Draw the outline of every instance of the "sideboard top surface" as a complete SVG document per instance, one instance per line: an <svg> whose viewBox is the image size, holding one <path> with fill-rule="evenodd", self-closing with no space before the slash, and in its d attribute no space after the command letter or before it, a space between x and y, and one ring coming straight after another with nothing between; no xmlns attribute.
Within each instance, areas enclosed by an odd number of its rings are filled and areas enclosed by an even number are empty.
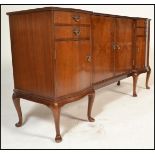
<svg viewBox="0 0 155 155"><path fill-rule="evenodd" d="M7 15L9 15L22 14L35 12L48 11L69 11L80 12L92 14L96 15L111 16L119 18L120 16L120 18L122 17L127 18L142 19L147 19L149 18L135 17L124 16L118 15L106 14L102 13L98 13L96 12L83 10L79 9L67 8L53 7L43 7L45 8L40 8L25 10L11 12L7 12Z"/></svg>

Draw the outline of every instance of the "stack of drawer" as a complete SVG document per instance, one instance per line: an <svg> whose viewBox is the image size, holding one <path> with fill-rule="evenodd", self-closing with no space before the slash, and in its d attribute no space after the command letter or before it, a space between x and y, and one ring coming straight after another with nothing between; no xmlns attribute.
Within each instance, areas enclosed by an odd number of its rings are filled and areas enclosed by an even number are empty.
<svg viewBox="0 0 155 155"><path fill-rule="evenodd" d="M91 80L91 63L92 58L91 39L91 15L92 14L88 13L69 11L63 11L59 10L61 11L54 11L54 27L55 49L55 60L56 66L55 75L57 80L56 85L56 91L55 93L56 97L65 96L65 95L74 93L82 91L88 88L90 88Z"/></svg>
<svg viewBox="0 0 155 155"><path fill-rule="evenodd" d="M141 19L139 20L137 20L136 25L136 36L146 36L146 21Z"/></svg>
<svg viewBox="0 0 155 155"><path fill-rule="evenodd" d="M90 27L91 22L90 18L90 14L75 12L57 11L55 11L54 13L54 17L55 35L55 40L73 40L86 39L90 39L90 32L91 34Z"/></svg>
<svg viewBox="0 0 155 155"><path fill-rule="evenodd" d="M146 19L139 19L137 20L136 21L136 53L135 58L136 56L135 64L136 62L136 68L138 69L145 68L146 65L147 67L147 53L146 49L148 42L147 35L148 37L148 27Z"/></svg>

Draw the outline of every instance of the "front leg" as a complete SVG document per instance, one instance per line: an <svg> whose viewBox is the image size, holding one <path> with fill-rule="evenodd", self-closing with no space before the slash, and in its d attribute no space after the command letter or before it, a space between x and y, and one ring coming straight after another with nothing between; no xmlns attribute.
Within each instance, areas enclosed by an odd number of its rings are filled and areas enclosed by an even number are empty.
<svg viewBox="0 0 155 155"><path fill-rule="evenodd" d="M138 77L138 73L134 72L136 73L133 73L132 77L133 75L133 97L137 97L136 89Z"/></svg>
<svg viewBox="0 0 155 155"><path fill-rule="evenodd" d="M21 127L22 125L22 113L20 103L20 98L19 98L13 93L12 97L14 105L16 109L18 115L19 121L19 122L14 125L17 127Z"/></svg>
<svg viewBox="0 0 155 155"><path fill-rule="evenodd" d="M55 141L58 143L60 143L62 140L60 132L60 111L61 111L59 106L58 103L54 103L54 105L50 107L53 113L55 125L56 133Z"/></svg>
<svg viewBox="0 0 155 155"><path fill-rule="evenodd" d="M94 122L95 120L95 119L91 117L91 113L94 100L95 96L95 91L92 92L92 93L88 95L88 112L87 113L88 119L90 122Z"/></svg>
<svg viewBox="0 0 155 155"><path fill-rule="evenodd" d="M151 68L149 67L147 71L146 80L146 89L150 89L149 85L148 84L151 72Z"/></svg>

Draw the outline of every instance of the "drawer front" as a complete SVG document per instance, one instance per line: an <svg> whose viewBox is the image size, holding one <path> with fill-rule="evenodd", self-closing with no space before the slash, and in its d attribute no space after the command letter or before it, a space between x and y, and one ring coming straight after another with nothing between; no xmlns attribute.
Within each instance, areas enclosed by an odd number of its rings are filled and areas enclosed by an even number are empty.
<svg viewBox="0 0 155 155"><path fill-rule="evenodd" d="M136 21L136 27L146 27L146 20L144 19L140 19Z"/></svg>
<svg viewBox="0 0 155 155"><path fill-rule="evenodd" d="M66 26L56 26L55 29L55 39L79 39L77 38L89 39L90 37L90 27L82 27Z"/></svg>
<svg viewBox="0 0 155 155"><path fill-rule="evenodd" d="M138 35L142 36L145 36L146 34L146 29L144 28L137 28L136 31L136 35L140 36Z"/></svg>
<svg viewBox="0 0 155 155"><path fill-rule="evenodd" d="M59 11L55 11L54 14L54 24L90 24L91 22L90 18L92 17L88 14L83 13L71 12Z"/></svg>

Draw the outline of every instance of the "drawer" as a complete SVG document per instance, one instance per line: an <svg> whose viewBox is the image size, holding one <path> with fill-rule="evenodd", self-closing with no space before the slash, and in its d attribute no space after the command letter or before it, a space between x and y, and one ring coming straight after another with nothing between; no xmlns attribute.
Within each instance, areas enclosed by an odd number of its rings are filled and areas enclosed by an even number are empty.
<svg viewBox="0 0 155 155"><path fill-rule="evenodd" d="M84 27L68 26L55 26L55 39L75 39L82 38L87 39L85 38L89 39L90 37L90 27Z"/></svg>
<svg viewBox="0 0 155 155"><path fill-rule="evenodd" d="M55 11L54 14L54 24L90 24L91 22L91 16L89 14L81 13L73 12L59 11Z"/></svg>
<svg viewBox="0 0 155 155"><path fill-rule="evenodd" d="M146 20L144 19L140 19L136 21L136 27L146 27Z"/></svg>
<svg viewBox="0 0 155 155"><path fill-rule="evenodd" d="M137 28L136 31L136 35L140 35L145 36L146 34L146 29L144 28Z"/></svg>

